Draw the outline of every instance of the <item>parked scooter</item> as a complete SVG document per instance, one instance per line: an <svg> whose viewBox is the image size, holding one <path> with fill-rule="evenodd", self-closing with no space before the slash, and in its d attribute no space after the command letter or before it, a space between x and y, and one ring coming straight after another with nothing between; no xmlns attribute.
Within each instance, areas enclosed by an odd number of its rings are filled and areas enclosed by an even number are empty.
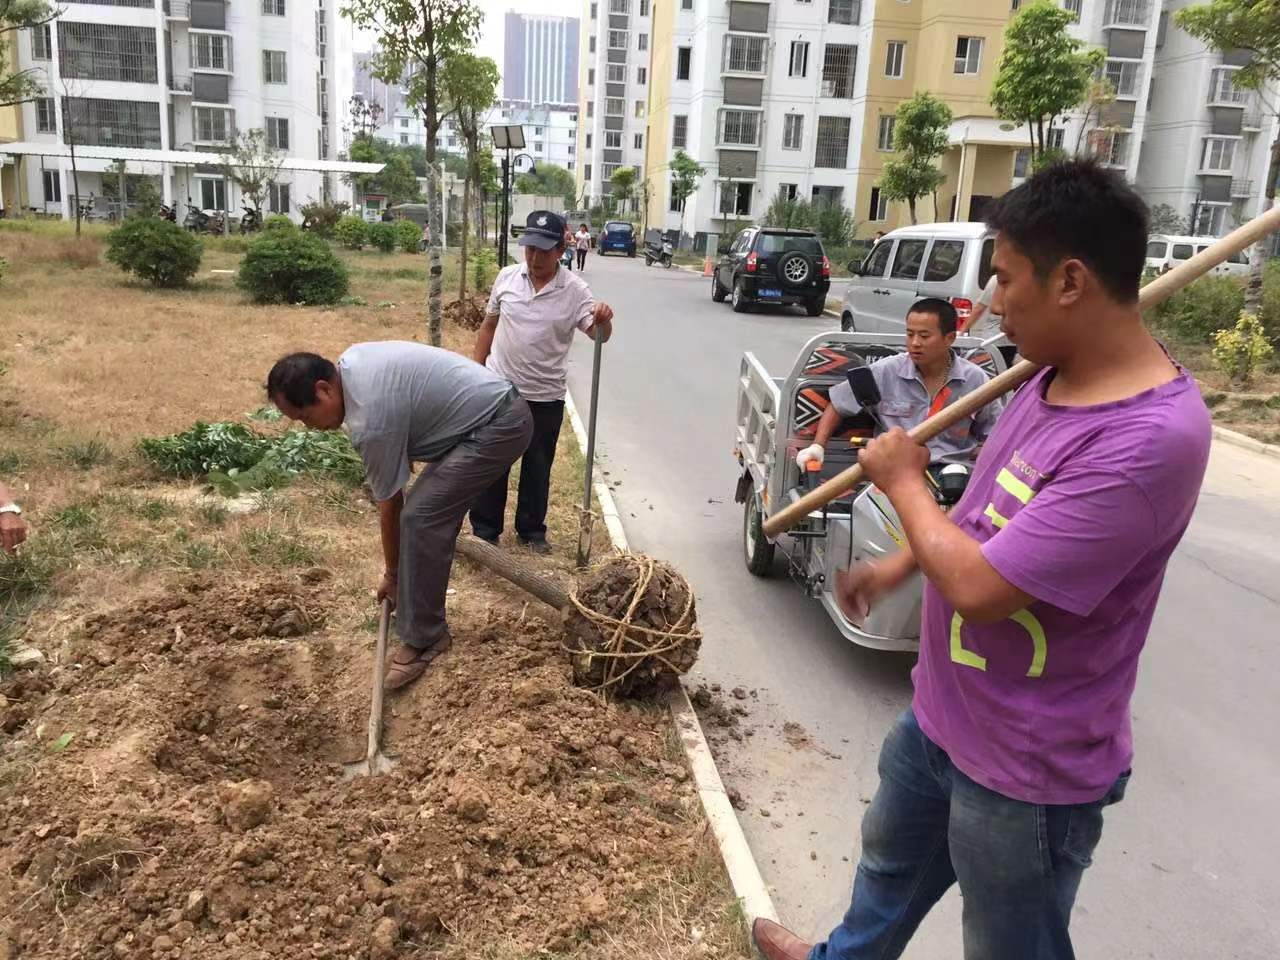
<svg viewBox="0 0 1280 960"><path fill-rule="evenodd" d="M644 253L646 266L652 266L654 262L659 262L664 268L671 268L673 261L674 247L670 240L664 237L660 244L647 243Z"/></svg>
<svg viewBox="0 0 1280 960"><path fill-rule="evenodd" d="M184 228L193 232L203 232L207 230L210 218L202 209L195 207L190 196L187 197L187 212L183 224Z"/></svg>
<svg viewBox="0 0 1280 960"><path fill-rule="evenodd" d="M176 223L176 204L172 206L165 204L160 204L157 215L161 219Z"/></svg>
<svg viewBox="0 0 1280 960"><path fill-rule="evenodd" d="M242 235L261 229L262 221L261 212L256 208L251 208L243 204L241 208L245 211L240 220L239 231Z"/></svg>

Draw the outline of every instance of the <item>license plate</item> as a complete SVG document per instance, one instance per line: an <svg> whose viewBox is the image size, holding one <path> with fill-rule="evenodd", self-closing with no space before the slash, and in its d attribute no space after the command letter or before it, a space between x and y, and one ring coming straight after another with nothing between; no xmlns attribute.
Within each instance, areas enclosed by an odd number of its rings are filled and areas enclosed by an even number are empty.
<svg viewBox="0 0 1280 960"><path fill-rule="evenodd" d="M780 298L782 294L779 289L769 288L763 288L758 291L758 295L762 297Z"/></svg>

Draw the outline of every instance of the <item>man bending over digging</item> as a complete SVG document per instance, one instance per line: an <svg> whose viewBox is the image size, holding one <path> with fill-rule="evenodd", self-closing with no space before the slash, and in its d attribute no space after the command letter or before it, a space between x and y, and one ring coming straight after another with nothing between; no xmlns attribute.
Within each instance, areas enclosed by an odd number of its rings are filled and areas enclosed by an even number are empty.
<svg viewBox="0 0 1280 960"><path fill-rule="evenodd" d="M355 344L334 363L313 353L294 353L280 359L270 371L266 387L269 398L285 416L314 429L335 430L345 424L366 468L366 479L377 503L385 569L377 592L378 599L390 598L397 610L397 631L402 643L389 658L385 689L398 690L419 677L433 659L452 646L444 606L456 539L463 518L474 499L508 471L529 445L534 424L527 404L510 383L471 360L447 350L408 342L391 341ZM431 463L427 473L405 494L413 460Z"/></svg>

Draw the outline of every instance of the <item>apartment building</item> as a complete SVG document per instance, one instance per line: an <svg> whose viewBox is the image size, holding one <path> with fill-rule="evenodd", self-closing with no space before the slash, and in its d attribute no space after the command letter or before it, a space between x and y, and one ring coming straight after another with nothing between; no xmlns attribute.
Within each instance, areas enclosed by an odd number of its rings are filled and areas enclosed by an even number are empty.
<svg viewBox="0 0 1280 960"><path fill-rule="evenodd" d="M647 132L649 125L649 75L652 55L662 52L651 43L652 6L664 7L684 0L595 0L584 0L579 52L579 99L575 173L578 196L594 201L611 193L610 177L621 166L636 168L641 182L644 178Z"/></svg>
<svg viewBox="0 0 1280 960"><path fill-rule="evenodd" d="M10 210L19 210L22 205L19 199L17 168L13 158L6 154L0 153L0 208L7 216ZM16 106L0 107L0 145L22 140L21 113ZM15 45L10 41L4 53L0 55L0 68L11 75L16 72L18 63Z"/></svg>
<svg viewBox="0 0 1280 960"><path fill-rule="evenodd" d="M504 99L534 104L578 104L579 19L572 17L523 14L508 11L504 23L505 30L502 78Z"/></svg>
<svg viewBox="0 0 1280 960"><path fill-rule="evenodd" d="M1280 90L1268 90L1266 98L1274 105L1270 113L1258 93L1236 87L1233 76L1249 61L1246 51L1211 51L1176 25L1172 14L1189 3L1185 0L1170 0L1159 14L1154 69L1146 115L1145 138L1137 171L1137 186L1150 205L1167 204L1199 235L1220 236L1262 212L1270 146L1277 136L1276 104L1280 104Z"/></svg>
<svg viewBox="0 0 1280 960"><path fill-rule="evenodd" d="M238 212L243 198L218 165L219 151L233 143L239 131L262 128L269 142L286 155L280 178L270 189L269 209L297 217L300 204L341 191L342 163L335 161L341 118L340 106L351 94L350 30L339 16L336 0L260 0L235 6L223 0L69 0L57 21L23 32L18 44L19 66L44 73L46 96L21 106L25 142L0 146L21 161L25 206L69 217L75 200L68 143L75 144L81 199L103 192L104 176L122 159L129 173L157 177L164 202L178 205Z"/></svg>

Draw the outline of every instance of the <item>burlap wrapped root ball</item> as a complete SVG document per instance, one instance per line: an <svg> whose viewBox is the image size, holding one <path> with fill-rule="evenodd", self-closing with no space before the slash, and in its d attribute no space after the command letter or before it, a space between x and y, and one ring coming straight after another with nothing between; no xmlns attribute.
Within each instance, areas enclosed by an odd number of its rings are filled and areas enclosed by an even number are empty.
<svg viewBox="0 0 1280 960"><path fill-rule="evenodd" d="M689 583L670 565L647 557L629 554L612 558L596 566L581 580L564 618L575 683L608 696L646 697L666 687L688 671L697 660L702 636L697 629L694 597Z"/></svg>

